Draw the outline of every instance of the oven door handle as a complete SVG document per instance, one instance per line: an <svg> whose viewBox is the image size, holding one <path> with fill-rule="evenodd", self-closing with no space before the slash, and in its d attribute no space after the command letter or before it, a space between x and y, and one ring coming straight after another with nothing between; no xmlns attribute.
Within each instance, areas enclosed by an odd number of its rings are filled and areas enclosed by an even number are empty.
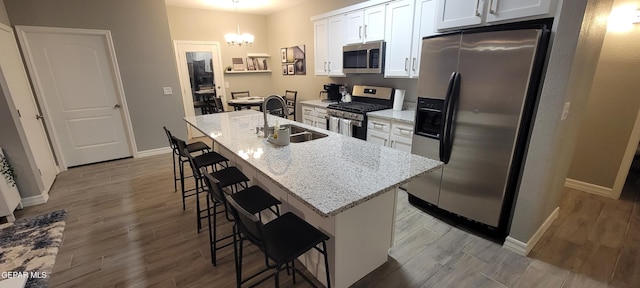
<svg viewBox="0 0 640 288"><path fill-rule="evenodd" d="M355 120L351 119L351 126L362 127L362 125L363 121L357 120ZM329 115L325 115L324 118L328 120L329 120L330 116ZM348 119L346 118L340 117L338 116L333 116L336 117L339 119ZM328 124L328 121L327 122Z"/></svg>
<svg viewBox="0 0 640 288"><path fill-rule="evenodd" d="M453 123L454 125L460 90L461 73L453 72L450 78L443 109L444 121L443 125L441 126L440 151L440 160L446 164L449 162L453 143Z"/></svg>

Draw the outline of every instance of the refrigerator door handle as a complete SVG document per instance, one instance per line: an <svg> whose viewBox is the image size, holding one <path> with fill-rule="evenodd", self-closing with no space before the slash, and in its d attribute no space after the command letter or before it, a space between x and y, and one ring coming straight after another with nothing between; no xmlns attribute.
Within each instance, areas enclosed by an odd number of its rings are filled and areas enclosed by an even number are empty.
<svg viewBox="0 0 640 288"><path fill-rule="evenodd" d="M457 72L453 72L449 79L447 90L444 101L443 105L442 112L441 111L443 117L442 121L442 125L440 127L439 151L439 155L440 161L442 161L446 164L448 161L443 160L446 153L446 131L448 130L447 126L449 123L447 119L449 103L451 99L451 94L453 90L454 81L456 76Z"/></svg>
<svg viewBox="0 0 640 288"><path fill-rule="evenodd" d="M446 120L444 135L443 133L444 145L444 153L441 158L445 164L449 162L451 155L453 143L453 133L454 135L453 127L455 120L456 112L458 107L460 88L461 74L455 71L453 76L453 82L451 86L451 91L449 95L449 100L446 107L446 111L445 122Z"/></svg>

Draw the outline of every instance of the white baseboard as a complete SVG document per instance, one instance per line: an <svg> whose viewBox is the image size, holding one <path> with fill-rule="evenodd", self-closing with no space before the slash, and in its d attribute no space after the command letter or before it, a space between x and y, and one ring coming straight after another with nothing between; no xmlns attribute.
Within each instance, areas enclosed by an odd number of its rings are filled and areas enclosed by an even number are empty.
<svg viewBox="0 0 640 288"><path fill-rule="evenodd" d="M173 152L171 151L173 150L169 147L162 147L164 148L159 148L155 149L140 151L137 152L137 157L135 158L140 158L158 155L169 153Z"/></svg>
<svg viewBox="0 0 640 288"><path fill-rule="evenodd" d="M565 183L565 187L578 190L597 195L615 199L612 194L614 189L606 187L593 184L572 179L566 177Z"/></svg>
<svg viewBox="0 0 640 288"><path fill-rule="evenodd" d="M509 236L508 235L502 247L518 254L522 255L526 255L527 253L527 244Z"/></svg>
<svg viewBox="0 0 640 288"><path fill-rule="evenodd" d="M532 236L527 243L518 240L508 236L505 240L503 247L516 253L522 255L526 256L537 243L555 220L558 218L559 212L559 207L557 207L554 210L545 221Z"/></svg>
<svg viewBox="0 0 640 288"><path fill-rule="evenodd" d="M48 199L49 199L48 190L46 190L40 195L23 198L22 197L21 201L23 207L28 207L47 203Z"/></svg>

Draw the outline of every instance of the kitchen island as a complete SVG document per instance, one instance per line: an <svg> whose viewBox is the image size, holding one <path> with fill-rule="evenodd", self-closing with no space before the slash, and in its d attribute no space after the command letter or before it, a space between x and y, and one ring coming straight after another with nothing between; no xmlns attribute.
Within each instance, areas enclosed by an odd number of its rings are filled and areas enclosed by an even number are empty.
<svg viewBox="0 0 640 288"><path fill-rule="evenodd" d="M256 127L263 127L263 113L251 110L213 114L184 118L188 123L212 139L216 150L228 158L250 178L253 183L261 186L283 202L282 211L291 211L328 234L331 238L328 243L329 263L333 287L347 287L387 261L388 249L393 243L397 186L441 167L441 162L399 151L278 117L268 116L269 125L291 124L329 135L327 137L285 146L276 146L256 132ZM315 251L311 251L299 259L322 283L325 276L322 256Z"/></svg>

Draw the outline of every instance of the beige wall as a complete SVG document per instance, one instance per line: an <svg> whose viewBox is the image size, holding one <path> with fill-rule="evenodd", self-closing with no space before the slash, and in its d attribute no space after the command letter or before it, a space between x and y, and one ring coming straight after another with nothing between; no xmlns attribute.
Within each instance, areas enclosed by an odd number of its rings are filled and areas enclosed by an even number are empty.
<svg viewBox="0 0 640 288"><path fill-rule="evenodd" d="M5 0L7 11L13 25L42 26L110 30L112 35L130 114L138 152L168 146L166 136L161 129L164 124L179 137L186 137L186 126L181 118L184 116L181 98L178 92L171 96L163 95L162 87L167 86L179 92L179 84L164 1L160 0L94 0L90 1L80 0L60 0L52 1L30 0Z"/></svg>
<svg viewBox="0 0 640 288"><path fill-rule="evenodd" d="M640 25L636 24L631 31L623 33L609 31L606 35L589 99L585 118L581 125L575 152L569 172L568 178L609 188L613 188L640 107L640 83L637 78L640 72ZM616 0L613 8L630 4L640 7L640 0Z"/></svg>
<svg viewBox="0 0 640 288"><path fill-rule="evenodd" d="M231 58L246 58L248 53L268 53L268 39L266 16L225 12L169 6L167 6L167 13L172 40L209 41L219 42L221 48L222 68L232 65ZM229 83L229 88L224 89L230 100L230 92L248 90L253 95L268 95L274 92L272 85L272 75L268 73L254 73L252 74L224 74L224 81ZM237 22L239 22L241 33L252 33L255 37L255 43L250 46L228 46L224 39L224 34L237 31ZM270 58L271 63L279 57ZM280 72L277 66L274 73Z"/></svg>
<svg viewBox="0 0 640 288"><path fill-rule="evenodd" d="M0 0L0 23L10 26L10 21L5 7L4 0Z"/></svg>
<svg viewBox="0 0 640 288"><path fill-rule="evenodd" d="M519 189L509 236L524 243L528 242L545 221L558 206L563 192L564 180L567 175L577 136L577 129L585 110L587 98L590 88L590 84L594 76L606 29L606 23L602 21L610 11L613 0L567 0L560 2L561 12L555 20L553 44L538 106ZM564 120L560 121L563 108L565 102L571 102L571 114Z"/></svg>

